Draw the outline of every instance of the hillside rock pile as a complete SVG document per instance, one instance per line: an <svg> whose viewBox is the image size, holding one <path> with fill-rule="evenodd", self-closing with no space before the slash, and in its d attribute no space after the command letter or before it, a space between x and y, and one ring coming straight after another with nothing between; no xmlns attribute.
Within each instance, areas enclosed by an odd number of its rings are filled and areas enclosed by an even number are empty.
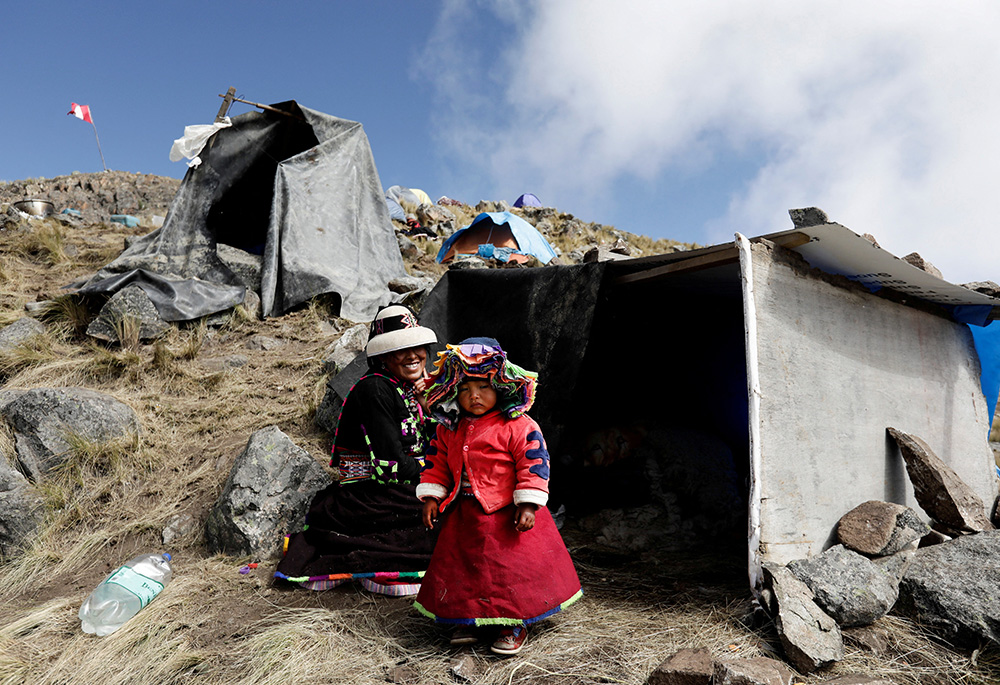
<svg viewBox="0 0 1000 685"><path fill-rule="evenodd" d="M786 567L764 564L765 583L760 596L762 606L773 617L787 658L800 672L809 673L843 658L842 628L868 626L892 609L938 631L952 643L975 646L985 640L1000 644L1000 552L1000 535L987 516L983 501L920 438L890 427L886 431L899 447L919 505L933 521L929 528L912 509L894 503L867 501L844 515L837 526L839 544L814 557L790 562Z"/></svg>
<svg viewBox="0 0 1000 685"><path fill-rule="evenodd" d="M138 174L121 171L108 171L95 173L79 173L47 179L42 178L0 183L0 203L11 203L27 199L42 199L54 203L56 214L67 208L78 210L84 222L108 222L112 214L126 214L136 216L143 220L143 225L152 226L152 215L165 216L180 184L178 179L147 174Z"/></svg>

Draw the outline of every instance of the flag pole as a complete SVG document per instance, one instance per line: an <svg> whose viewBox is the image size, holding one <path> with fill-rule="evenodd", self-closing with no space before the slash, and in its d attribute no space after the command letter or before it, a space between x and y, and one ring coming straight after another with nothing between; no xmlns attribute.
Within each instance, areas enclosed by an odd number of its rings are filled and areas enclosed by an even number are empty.
<svg viewBox="0 0 1000 685"><path fill-rule="evenodd" d="M102 161L102 165L105 172L108 171L103 154L100 143L96 128L96 126L91 119L92 128L93 127L97 144Z"/></svg>

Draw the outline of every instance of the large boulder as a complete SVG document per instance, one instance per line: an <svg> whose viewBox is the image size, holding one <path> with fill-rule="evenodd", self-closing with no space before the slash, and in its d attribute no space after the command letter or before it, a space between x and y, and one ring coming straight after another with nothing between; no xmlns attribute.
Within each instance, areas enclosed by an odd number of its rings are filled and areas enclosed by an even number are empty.
<svg viewBox="0 0 1000 685"><path fill-rule="evenodd" d="M889 611L898 597L897 579L865 557L838 544L822 553L809 559L798 560L788 563L788 569L812 590L816 603L842 627L869 625Z"/></svg>
<svg viewBox="0 0 1000 685"><path fill-rule="evenodd" d="M244 452L237 457L225 486L206 523L206 536L210 550L235 555L248 555L256 559L266 559L279 555L282 535L302 528L307 509L315 493L333 481L310 454L296 445L274 425L252 433Z"/></svg>
<svg viewBox="0 0 1000 685"><path fill-rule="evenodd" d="M985 639L1000 645L1000 537L1000 531L989 531L971 535L967 535L930 547L922 548L916 551L900 585L900 595L896 610L941 633L948 640L959 644L975 646Z"/></svg>
<svg viewBox="0 0 1000 685"><path fill-rule="evenodd" d="M139 418L131 407L110 396L85 388L37 388L26 391L2 406L0 414L13 429L17 460L23 472L35 482L47 472L64 461L71 450L74 437L96 442L104 442L136 436L140 430Z"/></svg>
<svg viewBox="0 0 1000 685"><path fill-rule="evenodd" d="M764 564L764 575L770 595L773 601L770 607L787 660L800 672L809 673L829 664L843 659L844 655L842 635L836 621L824 612L815 602L812 591L787 568L775 565Z"/></svg>
<svg viewBox="0 0 1000 685"><path fill-rule="evenodd" d="M913 509L900 504L871 500L859 505L843 516L838 523L837 532L838 541L846 547L869 556L891 556L930 532L930 527L922 521Z"/></svg>
<svg viewBox="0 0 1000 685"><path fill-rule="evenodd" d="M232 270L238 282L249 290L259 293L261 288L262 256L250 253L245 251L222 243L217 243L216 248L220 261Z"/></svg>
<svg viewBox="0 0 1000 685"><path fill-rule="evenodd" d="M140 286L128 285L117 292L110 298L87 328L87 335L109 342L122 343L122 326L133 325L137 327L136 333L139 340L144 341L156 339L162 335L170 328L170 324L161 319L153 303Z"/></svg>
<svg viewBox="0 0 1000 685"><path fill-rule="evenodd" d="M991 530L995 528L990 521L981 498L961 480L959 476L933 452L926 442L918 437L890 427L887 431L900 448L917 501L927 514L937 521L957 530L972 531Z"/></svg>
<svg viewBox="0 0 1000 685"><path fill-rule="evenodd" d="M14 468L0 455L0 559L10 559L27 547L44 518L43 499L23 475Z"/></svg>

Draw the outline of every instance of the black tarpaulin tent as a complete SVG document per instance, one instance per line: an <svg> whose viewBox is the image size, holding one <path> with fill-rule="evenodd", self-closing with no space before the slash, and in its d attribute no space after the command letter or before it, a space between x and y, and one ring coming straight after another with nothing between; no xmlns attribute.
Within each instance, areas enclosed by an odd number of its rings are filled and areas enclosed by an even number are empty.
<svg viewBox="0 0 1000 685"><path fill-rule="evenodd" d="M324 114L289 101L272 106L289 114L252 112L233 117L232 126L215 132L200 155L203 163L187 172L162 228L144 236L90 279L80 292L109 293L132 281L144 288L165 320L190 320L231 307L243 300L243 290L232 271L218 257L215 246L220 242L263 255L261 287L262 315L279 315L316 295L334 293L340 298L340 315L351 320L370 320L379 305L390 302L387 282L405 273L369 143L361 124Z"/></svg>

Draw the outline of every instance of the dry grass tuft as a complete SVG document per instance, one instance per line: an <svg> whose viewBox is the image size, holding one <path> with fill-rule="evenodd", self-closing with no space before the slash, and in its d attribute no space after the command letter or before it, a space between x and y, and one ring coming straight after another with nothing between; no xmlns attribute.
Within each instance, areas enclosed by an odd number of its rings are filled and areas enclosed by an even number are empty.
<svg viewBox="0 0 1000 685"><path fill-rule="evenodd" d="M61 333L63 337L69 340L84 340L86 330L94 315L91 299L81 295L72 294L58 297L51 301L42 312L41 318Z"/></svg>

